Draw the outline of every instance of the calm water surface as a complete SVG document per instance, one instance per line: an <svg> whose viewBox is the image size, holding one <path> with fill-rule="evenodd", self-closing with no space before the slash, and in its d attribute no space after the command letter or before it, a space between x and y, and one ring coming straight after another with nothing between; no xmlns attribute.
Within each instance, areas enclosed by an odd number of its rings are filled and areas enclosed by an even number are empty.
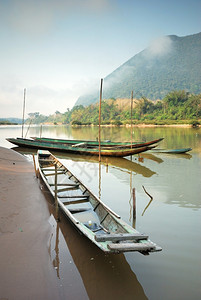
<svg viewBox="0 0 201 300"><path fill-rule="evenodd" d="M182 155L154 154L147 152L138 156L118 159L114 158L103 159L100 167L96 157L85 157L77 155L68 156L60 153L56 153L64 163L68 167L97 195L126 221L142 233L148 234L151 240L162 246L163 251L146 256L136 253L129 253L118 255L106 255L84 237L78 234L63 216L60 223L56 224L51 198L46 191L46 197L49 204L50 216L49 221L52 226L52 234L49 244L49 253L53 268L60 284L60 299L162 299L166 300L189 299L196 300L201 298L201 197L200 193L201 181L201 129L181 128L134 128L133 133L135 141L144 141L164 137L164 139L160 144L160 148L185 148L190 146L193 150L188 154ZM94 127L76 128L61 126L48 126L43 128L42 135L48 137L83 139L96 139L98 135L98 128ZM130 129L122 128L102 128L102 139L117 141L128 141L130 137ZM21 137L21 126L0 127L0 146L12 148L12 144L6 141L6 137ZM136 220L133 220L132 211L132 191L135 187L137 206ZM27 133L27 137L40 135L40 127L31 127ZM29 150L20 149L30 159ZM143 187L154 198L151 202Z"/></svg>

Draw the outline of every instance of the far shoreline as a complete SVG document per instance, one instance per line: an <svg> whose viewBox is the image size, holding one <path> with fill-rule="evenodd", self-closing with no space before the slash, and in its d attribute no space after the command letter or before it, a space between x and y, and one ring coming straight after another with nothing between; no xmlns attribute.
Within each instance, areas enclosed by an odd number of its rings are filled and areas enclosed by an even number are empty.
<svg viewBox="0 0 201 300"><path fill-rule="evenodd" d="M191 128L197 128L201 127L201 125L198 125L195 127L191 124L145 124L141 123L143 124L133 124L132 127L142 127L140 128L151 127L149 128L154 127L172 127ZM118 128L119 127L124 128L122 127L129 128L132 126L129 124L122 125L104 124L99 125L102 127L114 127ZM89 127L98 127L98 125L90 124L92 125L69 125L74 128ZM51 124L45 124L47 125L51 125ZM58 126L60 125L56 125L54 126ZM63 125L65 125L64 123Z"/></svg>
<svg viewBox="0 0 201 300"><path fill-rule="evenodd" d="M113 124L102 124L99 126L104 127L114 127L119 128L117 127L123 128L123 127L127 128L134 127L141 127L139 128L151 127L155 128L156 127L168 127L187 128L200 128L201 126L200 124L196 124L196 126L193 126L193 124L150 124L140 123L138 124L123 124L119 125ZM97 127L100 125L94 124L83 124L77 125L57 123L58 124L50 123L43 123L41 124L33 124L29 127L40 126L71 126L72 128L91 127ZM23 125L21 124L0 124L0 127L21 126ZM25 124L25 126L28 126L28 124Z"/></svg>

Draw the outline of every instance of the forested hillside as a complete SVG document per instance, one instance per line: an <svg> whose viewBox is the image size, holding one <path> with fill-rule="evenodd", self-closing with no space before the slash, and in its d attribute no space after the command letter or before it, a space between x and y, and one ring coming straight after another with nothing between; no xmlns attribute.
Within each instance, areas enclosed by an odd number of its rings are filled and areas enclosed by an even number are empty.
<svg viewBox="0 0 201 300"><path fill-rule="evenodd" d="M134 96L137 98L145 97L152 100L163 99L167 93L173 90L183 90L197 94L201 93L201 33L196 34L183 37L179 37L174 35L164 37L155 42L143 51L133 57L105 78L103 88L103 96L105 99L114 98L129 98L132 90L134 91ZM81 96L76 103L76 105L83 105L85 106L98 101L99 93L97 86L96 92L90 94Z"/></svg>

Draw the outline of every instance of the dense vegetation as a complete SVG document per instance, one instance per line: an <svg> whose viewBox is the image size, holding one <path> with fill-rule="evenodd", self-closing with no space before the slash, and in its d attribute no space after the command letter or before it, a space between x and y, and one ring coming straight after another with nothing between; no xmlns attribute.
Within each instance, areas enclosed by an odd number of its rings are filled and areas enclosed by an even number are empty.
<svg viewBox="0 0 201 300"><path fill-rule="evenodd" d="M165 37L158 41L155 46L151 46L133 57L105 78L103 88L103 96L105 99L114 98L130 98L130 94L133 89L135 98L138 98L144 96L149 99L155 100L164 98L166 94L173 90L185 90L191 93L197 94L201 93L201 33L183 37L173 36ZM99 93L97 87L97 91L91 94L81 96L76 103L76 105L83 105L85 106L98 101Z"/></svg>
<svg viewBox="0 0 201 300"><path fill-rule="evenodd" d="M18 125L18 123L12 123L8 121L5 120L1 121L0 119L0 125Z"/></svg>
<svg viewBox="0 0 201 300"><path fill-rule="evenodd" d="M144 97L139 100L134 100L133 103L132 117L133 123L161 124L186 123L197 124L201 118L201 94L197 95L191 94L181 90L182 91L172 91L165 96L163 100L151 101ZM86 107L79 105L73 107L72 110L67 109L67 111L63 114L57 111L52 115L48 117L40 114L38 112L29 114L30 117L27 123L31 122L36 124L43 123L63 124L82 125L91 125L89 124L97 125L99 121L99 104L92 104ZM116 125L129 124L131 121L131 112L130 105L128 106L129 99L111 99L102 101L101 114L101 124L111 124ZM121 105L123 101L127 105Z"/></svg>

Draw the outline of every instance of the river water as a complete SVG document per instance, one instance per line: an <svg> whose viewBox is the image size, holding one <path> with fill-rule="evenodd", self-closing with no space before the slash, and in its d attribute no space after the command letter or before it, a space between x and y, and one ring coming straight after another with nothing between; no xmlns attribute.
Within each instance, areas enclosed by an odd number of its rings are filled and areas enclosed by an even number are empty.
<svg viewBox="0 0 201 300"><path fill-rule="evenodd" d="M96 195L101 197L102 201L122 217L126 221L142 233L148 234L151 240L163 248L162 252L154 253L147 256L134 252L118 255L106 255L74 229L62 215L61 222L56 224L52 205L49 205L50 215L49 221L53 228L49 246L49 254L60 285L60 299L146 299L182 300L189 299L196 300L201 299L201 197L200 189L201 185L201 129L185 128L158 128L133 128L133 141L146 141L162 137L165 139L159 144L160 148L193 148L188 154L172 154L146 153L126 158L113 158L103 159L100 167L97 158L87 156L56 154ZM49 137L95 140L98 136L98 127L73 128L66 126L43 126L41 135ZM131 137L131 132L129 128L109 128L102 128L102 140L123 141L129 141ZM4 138L21 136L21 126L0 126L0 146L11 148L14 147ZM27 137L40 136L40 127L36 126L24 131ZM133 188L135 188L136 202L136 219L133 219L132 202L132 196ZM30 150L20 150L31 160ZM145 190L153 197L152 202ZM51 201L47 194L47 201Z"/></svg>

